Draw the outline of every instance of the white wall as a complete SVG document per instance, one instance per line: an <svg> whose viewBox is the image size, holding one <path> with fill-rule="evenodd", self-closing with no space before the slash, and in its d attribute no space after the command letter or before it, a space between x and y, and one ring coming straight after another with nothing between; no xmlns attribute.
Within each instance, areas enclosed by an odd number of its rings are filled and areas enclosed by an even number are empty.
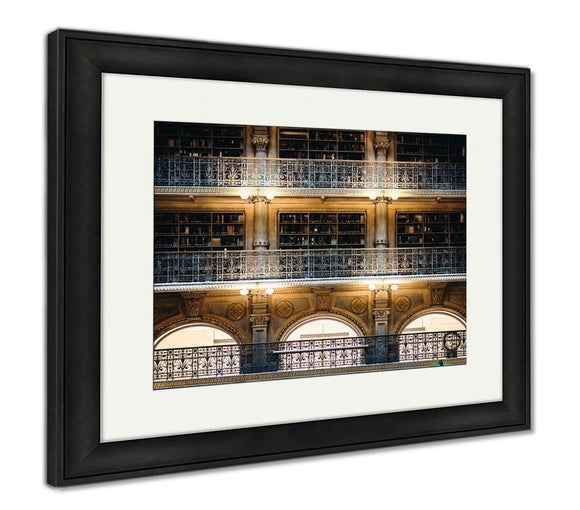
<svg viewBox="0 0 580 510"><path fill-rule="evenodd" d="M486 508L573 507L577 492L578 421L577 331L568 329L566 315L576 313L571 289L578 280L573 232L577 227L574 188L579 185L578 101L577 19L569 2L539 3L495 1L473 3L439 1L326 3L293 1L285 7L270 1L187 1L122 3L118 1L87 2L54 0L33 5L5 2L2 19L2 122L2 258L4 295L1 375L2 387L2 501L13 501L17 508L38 506L47 509L122 507L167 508L185 501L188 508L287 508L324 506L414 508ZM391 56L532 67L534 74L534 258L534 431L410 446L104 484L58 491L44 486L44 196L44 35L57 27Z"/></svg>

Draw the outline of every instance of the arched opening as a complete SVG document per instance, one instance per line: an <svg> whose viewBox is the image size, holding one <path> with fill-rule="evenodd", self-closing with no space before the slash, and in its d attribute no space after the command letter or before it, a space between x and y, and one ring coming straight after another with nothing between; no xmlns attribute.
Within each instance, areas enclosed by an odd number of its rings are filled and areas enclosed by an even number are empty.
<svg viewBox="0 0 580 510"><path fill-rule="evenodd" d="M330 315L322 315L309 317L300 322L285 334L277 349L279 370L284 371L310 370L360 365L364 364L364 355L365 345L362 331L354 324L341 317Z"/></svg>
<svg viewBox="0 0 580 510"><path fill-rule="evenodd" d="M459 317L451 312L439 311L429 312L417 316L408 323L401 332L402 334L413 333L451 331L462 331L466 330L465 322Z"/></svg>
<svg viewBox="0 0 580 510"><path fill-rule="evenodd" d="M172 330L157 339L154 344L154 349L178 349L207 346L212 346L233 345L237 344L236 340L228 333L212 325L204 324L194 324L192 325L186 325Z"/></svg>
<svg viewBox="0 0 580 510"><path fill-rule="evenodd" d="M345 319L330 315L323 315L321 316L309 317L298 323L284 335L283 341L309 340L331 338L342 338L364 336L359 328Z"/></svg>
<svg viewBox="0 0 580 510"><path fill-rule="evenodd" d="M209 324L193 324L176 328L162 336L154 342L154 362L153 369L155 382L173 381L230 375L236 375L240 373L240 347L234 338L226 332Z"/></svg>
<svg viewBox="0 0 580 510"><path fill-rule="evenodd" d="M464 358L466 354L466 322L456 314L442 310L424 312L410 320L402 330L398 338L399 361L409 361L438 360L454 358Z"/></svg>

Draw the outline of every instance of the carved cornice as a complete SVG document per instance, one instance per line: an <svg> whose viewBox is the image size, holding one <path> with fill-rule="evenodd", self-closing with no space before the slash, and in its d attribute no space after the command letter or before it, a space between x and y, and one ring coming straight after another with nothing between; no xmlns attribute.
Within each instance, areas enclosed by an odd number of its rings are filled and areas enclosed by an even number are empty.
<svg viewBox="0 0 580 510"><path fill-rule="evenodd" d="M204 290L239 289L242 283L247 285L256 284L268 284L278 287L294 287L304 285L304 280L298 279L273 279L271 280L243 280L228 282L171 283L154 285L154 292L158 293L169 292L182 292L186 290ZM443 275L427 275L397 276L397 283L428 281L466 281L466 274L445 274ZM333 285L362 284L376 280L377 276L370 276L368 277L324 278L308 280L308 286L327 286L331 281Z"/></svg>

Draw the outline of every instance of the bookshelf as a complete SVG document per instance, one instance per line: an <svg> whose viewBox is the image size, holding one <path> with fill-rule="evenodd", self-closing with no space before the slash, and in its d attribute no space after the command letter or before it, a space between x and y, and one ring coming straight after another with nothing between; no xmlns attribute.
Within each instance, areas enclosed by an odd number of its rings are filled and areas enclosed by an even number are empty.
<svg viewBox="0 0 580 510"><path fill-rule="evenodd" d="M456 246L465 246L466 240L466 211L454 211L450 212L396 212L397 247L433 247Z"/></svg>
<svg viewBox="0 0 580 510"><path fill-rule="evenodd" d="M442 163L465 163L466 137L463 135L442 135L428 134L406 133L399 133L396 137L396 161L419 162Z"/></svg>
<svg viewBox="0 0 580 510"><path fill-rule="evenodd" d="M183 123L155 122L154 152L156 156L205 157L243 157L245 153L245 128L241 126L217 125Z"/></svg>
<svg viewBox="0 0 580 510"><path fill-rule="evenodd" d="M364 248L366 235L366 212L305 212L280 212L278 219L278 248L283 249L311 249L334 248Z"/></svg>
<svg viewBox="0 0 580 510"><path fill-rule="evenodd" d="M327 130L299 128L279 128L278 135L279 158L288 159L359 160L365 160L365 131Z"/></svg>
<svg viewBox="0 0 580 510"><path fill-rule="evenodd" d="M244 249L245 239L245 218L243 212L215 212L183 212L156 213L154 219L154 251L187 251L238 250Z"/></svg>

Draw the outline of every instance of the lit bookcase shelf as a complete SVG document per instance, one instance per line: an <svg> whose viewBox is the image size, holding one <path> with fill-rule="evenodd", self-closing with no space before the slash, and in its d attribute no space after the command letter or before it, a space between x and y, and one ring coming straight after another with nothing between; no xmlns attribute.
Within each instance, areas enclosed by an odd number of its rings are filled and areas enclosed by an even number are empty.
<svg viewBox="0 0 580 510"><path fill-rule="evenodd" d="M298 128L280 128L278 143L280 158L295 159L350 160L365 160L365 132L361 131L327 130Z"/></svg>
<svg viewBox="0 0 580 510"><path fill-rule="evenodd" d="M441 135L425 134L401 133L396 135L396 161L441 163L465 163L466 136L462 135Z"/></svg>
<svg viewBox="0 0 580 510"><path fill-rule="evenodd" d="M207 157L211 156L218 157L245 157L245 128L240 126L214 125L183 123L155 122L154 152L156 156Z"/></svg>
<svg viewBox="0 0 580 510"><path fill-rule="evenodd" d="M398 212L396 216L397 246L404 247L426 247L465 246L466 240L466 215L465 211L451 212Z"/></svg>
<svg viewBox="0 0 580 510"><path fill-rule="evenodd" d="M154 224L154 245L155 251L206 251L227 249L232 250L239 250L244 249L245 237L245 220L243 212L231 212L220 212L156 213Z"/></svg>
<svg viewBox="0 0 580 510"><path fill-rule="evenodd" d="M283 249L351 248L364 248L366 232L366 213L362 212L280 212L278 219L278 248Z"/></svg>

